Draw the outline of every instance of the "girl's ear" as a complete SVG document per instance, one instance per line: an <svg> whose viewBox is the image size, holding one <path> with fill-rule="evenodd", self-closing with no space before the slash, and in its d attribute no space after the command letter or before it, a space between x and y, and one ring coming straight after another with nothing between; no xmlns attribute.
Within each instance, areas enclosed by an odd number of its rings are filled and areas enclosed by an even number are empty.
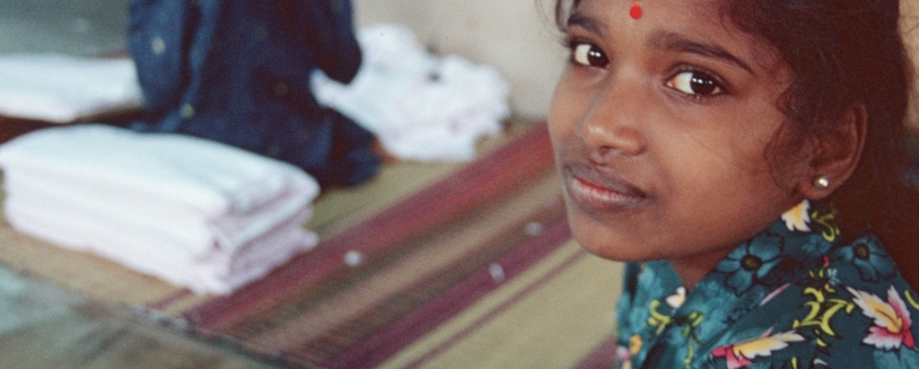
<svg viewBox="0 0 919 369"><path fill-rule="evenodd" d="M846 181L853 173L861 156L866 138L867 126L867 114L863 105L860 104L851 108L842 116L835 129L813 140L813 149L810 163L809 174L801 179L798 188L805 197L812 200L820 200L830 195Z"/></svg>

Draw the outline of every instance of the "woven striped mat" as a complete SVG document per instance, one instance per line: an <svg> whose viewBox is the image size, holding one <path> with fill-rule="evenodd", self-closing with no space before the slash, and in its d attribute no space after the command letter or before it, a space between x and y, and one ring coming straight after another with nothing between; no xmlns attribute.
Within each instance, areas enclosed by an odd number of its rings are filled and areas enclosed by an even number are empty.
<svg viewBox="0 0 919 369"><path fill-rule="evenodd" d="M456 362L449 362L457 350L494 349L490 339L519 340L518 335L542 334L568 343L569 349L553 354L561 368L607 362L612 356L608 338L612 331L609 313L615 288L606 283L593 283L598 290L578 293L578 279L615 279L612 265L593 259L571 241L546 127L540 124L493 152L370 218L321 243L317 249L291 262L267 277L227 297L212 299L184 311L183 315L199 333L229 339L246 349L292 366L336 368L401 367L469 367L468 355L459 355ZM501 363L518 355L507 351L498 355L484 355L498 361L474 367L513 367ZM594 302L597 294L604 297L585 310L566 311L575 300ZM566 345L560 341L540 351L564 350ZM167 308L172 298L150 305L159 309ZM550 322L557 327L540 332L534 328ZM501 328L504 320L522 320ZM568 293L545 294L554 288ZM589 319L579 315L589 311L595 312ZM566 332L579 324L594 328L581 328Z"/></svg>
<svg viewBox="0 0 919 369"><path fill-rule="evenodd" d="M81 279L98 279L87 287L72 287L91 295L117 294L116 302L138 305L152 314L181 324L198 336L226 343L285 366L308 368L421 368L504 368L527 367L568 368L608 366L613 355L611 311L619 289L620 266L587 254L571 239L545 124L536 124L484 156L363 219L327 236L313 251L301 255L264 278L226 296L199 296L141 279L125 271L107 271L97 276L81 275ZM0 246L7 253L0 260L28 271L41 269L32 265L36 257L59 258L57 266L79 259L103 269L101 262L84 255L58 255L40 244L25 246ZM73 284L74 276L60 276L62 268L44 265L51 280ZM1 232L8 242L28 244L13 232ZM122 277L130 283L107 287L105 282Z"/></svg>

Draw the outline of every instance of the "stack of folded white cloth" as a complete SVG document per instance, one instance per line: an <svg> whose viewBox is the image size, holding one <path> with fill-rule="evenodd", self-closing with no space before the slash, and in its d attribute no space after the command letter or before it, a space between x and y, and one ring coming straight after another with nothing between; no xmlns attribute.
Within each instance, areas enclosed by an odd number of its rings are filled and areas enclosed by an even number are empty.
<svg viewBox="0 0 919 369"><path fill-rule="evenodd" d="M109 59L80 57L55 54L13 54L0 56L0 115L45 121L62 123L89 118L103 114L142 108L142 93L133 60L126 58Z"/></svg>
<svg viewBox="0 0 919 369"><path fill-rule="evenodd" d="M94 252L134 269L199 293L225 294L267 273L272 269L317 244L316 236L302 227L310 215L312 201L320 190L316 181L299 168L215 142L174 134L144 134L105 125L79 125L35 131L0 146L0 167L4 173L6 219L15 229L67 248Z"/></svg>
<svg viewBox="0 0 919 369"><path fill-rule="evenodd" d="M496 70L486 65L476 65L456 55L441 57L431 54L419 43L411 30L404 26L383 24L365 28L358 32L358 38L363 54L362 65L356 77L347 85L336 82L317 70L312 77L312 86L318 101L343 113L368 130L375 133L388 152L401 159L428 161L437 160L469 160L475 157L476 144L480 138L499 134L503 130L502 121L511 115L508 103L510 87Z"/></svg>

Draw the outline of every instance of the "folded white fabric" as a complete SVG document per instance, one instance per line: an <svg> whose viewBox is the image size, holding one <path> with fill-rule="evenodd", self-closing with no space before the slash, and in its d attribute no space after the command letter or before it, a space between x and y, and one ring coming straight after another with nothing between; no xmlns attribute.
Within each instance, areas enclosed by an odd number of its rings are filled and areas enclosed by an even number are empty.
<svg viewBox="0 0 919 369"><path fill-rule="evenodd" d="M311 202L320 190L314 179L294 166L211 141L176 134L143 134L105 125L80 125L36 131L0 146L0 166L3 170L6 198L4 206L7 220L17 229L67 248L91 251L199 293L228 293L317 244L316 236L302 228L310 214Z"/></svg>
<svg viewBox="0 0 919 369"><path fill-rule="evenodd" d="M375 133L388 151L401 159L422 160L469 160L475 156L475 144L481 137L501 133L501 121L509 117L510 109L507 102L510 88L497 71L487 66L475 65L457 56L437 57L425 51L408 28L396 25L378 25L359 30L358 38L363 54L363 63L355 79L348 86L327 78L320 70L313 74L313 89L319 101L342 112L367 129Z"/></svg>
<svg viewBox="0 0 919 369"><path fill-rule="evenodd" d="M109 59L79 57L54 54L11 54L0 56L0 115L60 123L69 122L109 112L140 108L142 104L142 94L133 61L127 58Z"/></svg>

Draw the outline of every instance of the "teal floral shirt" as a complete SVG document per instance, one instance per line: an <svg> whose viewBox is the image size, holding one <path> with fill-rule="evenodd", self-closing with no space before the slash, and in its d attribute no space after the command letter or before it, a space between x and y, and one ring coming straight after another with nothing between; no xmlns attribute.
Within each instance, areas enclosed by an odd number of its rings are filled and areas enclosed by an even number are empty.
<svg viewBox="0 0 919 369"><path fill-rule="evenodd" d="M839 243L840 230L832 223L835 214L806 201L787 212L765 231L737 247L687 294L674 270L664 261L627 265L624 295L618 304L618 368L656 368L919 368L919 354L915 338L919 333L910 317L919 313L919 296L905 281L877 238L867 235L848 244Z"/></svg>

